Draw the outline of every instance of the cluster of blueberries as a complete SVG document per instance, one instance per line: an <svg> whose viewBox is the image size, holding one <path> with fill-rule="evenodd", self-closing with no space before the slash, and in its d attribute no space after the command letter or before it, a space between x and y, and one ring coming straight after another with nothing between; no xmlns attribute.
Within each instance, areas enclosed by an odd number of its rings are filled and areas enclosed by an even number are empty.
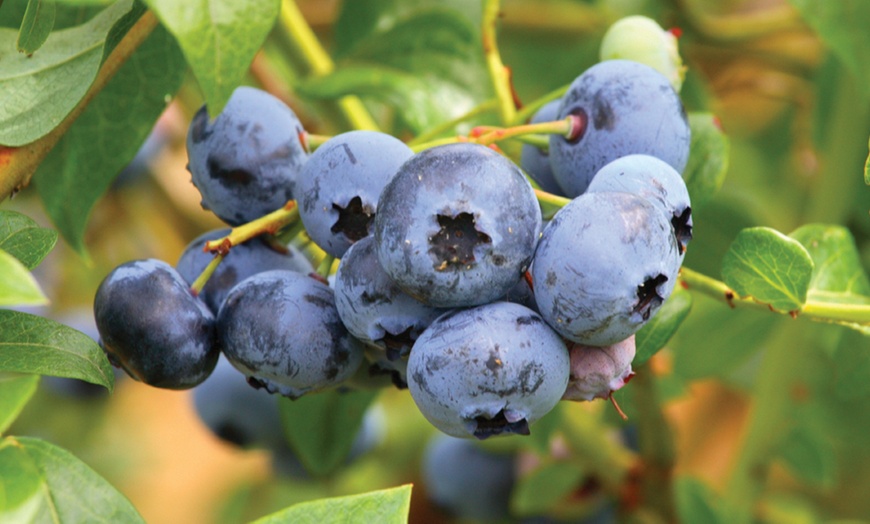
<svg viewBox="0 0 870 524"><path fill-rule="evenodd" d="M422 413L434 426L451 436L484 438L504 434L523 434L561 400L607 398L631 376L635 332L649 321L672 292L692 229L689 196L681 175L689 155L690 131L681 101L667 79L652 67L626 60L605 60L583 72L560 100L543 107L532 121L572 120L572 136L550 135L548 152L527 144L522 151L521 167L494 149L469 141L437 146L416 153L394 136L374 131L352 131L330 138L309 154L301 123L287 106L264 91L241 86L213 122L203 106L192 121L188 136L189 168L204 205L232 227L250 222L295 200L304 232L324 253L341 261L325 282L301 251L266 234L232 247L198 295L190 288L213 258L204 243L225 236L230 230L211 231L191 242L176 265L153 259L125 263L107 275L96 294L94 309L101 342L111 361L136 379L158 387L181 389L199 385L212 373L220 354L254 386L292 398L335 387L356 387L377 371L408 390ZM545 226L535 187L571 199Z"/></svg>

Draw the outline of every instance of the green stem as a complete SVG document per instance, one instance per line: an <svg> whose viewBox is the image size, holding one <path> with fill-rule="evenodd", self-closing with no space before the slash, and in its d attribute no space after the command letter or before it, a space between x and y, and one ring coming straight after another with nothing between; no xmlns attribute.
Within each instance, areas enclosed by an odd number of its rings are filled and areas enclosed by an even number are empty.
<svg viewBox="0 0 870 524"><path fill-rule="evenodd" d="M473 141L480 144L487 145L500 141L525 135L534 134L558 134L569 138L575 129L575 118L570 117L563 120L558 120L550 122L545 122L533 124L527 124L503 128L497 128L482 135L476 138L472 138Z"/></svg>
<svg viewBox="0 0 870 524"><path fill-rule="evenodd" d="M568 204L572 199L566 197L558 196L540 189L536 189L534 190L537 200L542 203L547 204L561 208Z"/></svg>
<svg viewBox="0 0 870 524"><path fill-rule="evenodd" d="M199 295L206 284L211 277L218 266L226 256L218 253L190 286L191 291L196 295Z"/></svg>
<svg viewBox="0 0 870 524"><path fill-rule="evenodd" d="M410 147L415 153L434 147L442 145L460 142L471 142L466 137L454 136L429 141L424 143L415 144Z"/></svg>
<svg viewBox="0 0 870 524"><path fill-rule="evenodd" d="M206 242L204 250L210 252L224 255L230 251L232 247L265 233L274 234L280 229L297 221L299 217L299 212L294 200L290 200L284 207L248 223L239 226L232 229L229 235L221 238Z"/></svg>
<svg viewBox="0 0 870 524"><path fill-rule="evenodd" d="M526 105L520 110L516 114L511 124L515 125L523 123L527 121L542 107L551 101L560 99L568 89L569 85L568 83L548 93Z"/></svg>
<svg viewBox="0 0 870 524"><path fill-rule="evenodd" d="M482 27L482 36L485 59L498 104L501 122L506 125L514 121L516 110L509 70L502 62L497 44L496 33L496 25L500 10L500 0L484 0Z"/></svg>
<svg viewBox="0 0 870 524"><path fill-rule="evenodd" d="M283 0L280 17L280 24L285 33L290 52L293 59L303 67L304 73L319 76L330 74L334 69L334 63L310 27L296 4L294 0ZM338 111L352 128L378 130L378 126L358 97L349 95L338 99L335 104Z"/></svg>
<svg viewBox="0 0 870 524"><path fill-rule="evenodd" d="M696 291L725 302L732 307L749 307L761 310L776 312L768 304L757 301L750 297L741 297L723 282L697 272L686 267L682 267L680 274L680 281L691 291ZM870 325L870 305L858 304L831 303L808 300L798 312L777 312L778 313L807 318L814 321L837 322L852 322L864 325Z"/></svg>
<svg viewBox="0 0 870 524"><path fill-rule="evenodd" d="M412 147L432 140L442 134L453 130L458 124L472 119L482 114L498 109L498 100L492 99L479 104L464 114L436 126L419 135L407 144Z"/></svg>
<svg viewBox="0 0 870 524"><path fill-rule="evenodd" d="M320 276L325 279L330 275L333 264L336 259L337 258L332 255L327 254L320 263L316 269L316 273Z"/></svg>
<svg viewBox="0 0 870 524"><path fill-rule="evenodd" d="M675 497L673 487L673 474L676 458L673 433L662 411L652 370L647 362L640 366L631 382L632 397L636 409L639 440L639 449L643 466L640 484L642 496L642 506L656 513L665 522L677 522L678 518L675 506Z"/></svg>

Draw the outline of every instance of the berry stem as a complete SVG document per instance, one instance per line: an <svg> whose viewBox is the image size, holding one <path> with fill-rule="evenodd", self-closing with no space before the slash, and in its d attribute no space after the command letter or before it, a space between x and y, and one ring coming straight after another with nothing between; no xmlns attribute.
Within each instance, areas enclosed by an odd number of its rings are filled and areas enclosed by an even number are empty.
<svg viewBox="0 0 870 524"><path fill-rule="evenodd" d="M311 74L317 76L323 76L331 73L335 67L331 58L323 47L293 0L282 0L279 23L287 42L291 56L305 70L305 74ZM337 109L350 126L356 129L378 130L378 126L358 96L349 95L338 99L335 103Z"/></svg>
<svg viewBox="0 0 870 524"><path fill-rule="evenodd" d="M498 101L495 99L490 99L479 104L464 114L440 124L420 134L408 143L410 147L430 141L444 133L451 131L459 124L472 119L482 114L498 109Z"/></svg>
<svg viewBox="0 0 870 524"><path fill-rule="evenodd" d="M18 147L10 147L0 146L0 202L29 183L31 177L38 167L53 148L85 110L90 102L101 92L121 67L148 37L158 25L158 20L152 11L146 11L130 28L107 57L100 68L95 79L78 103L60 123L46 135L28 144Z"/></svg>
<svg viewBox="0 0 870 524"><path fill-rule="evenodd" d="M222 261L224 259L225 255L218 253L214 257L206 267L191 285L190 288L194 295L199 295L206 284L211 277L218 266Z"/></svg>
<svg viewBox="0 0 870 524"><path fill-rule="evenodd" d="M502 61L497 44L496 33L496 25L500 12L500 0L484 0L482 28L483 49L488 70L498 102L499 112L502 123L507 124L514 121L516 110L516 106L509 71Z"/></svg>
<svg viewBox="0 0 870 524"><path fill-rule="evenodd" d="M726 303L731 307L750 307L761 310L783 314L789 314L794 317L804 317L814 321L855 323L870 328L870 305L822 302L808 299L799 311L789 312L781 312L773 310L768 304L758 301L751 297L741 297L723 282L683 266L680 273L680 281L689 291L696 291Z"/></svg>
<svg viewBox="0 0 870 524"><path fill-rule="evenodd" d="M255 220L232 229L229 235L205 243L204 251L225 255L232 247L265 233L275 234L281 228L296 222L300 216L295 201L291 200L281 208Z"/></svg>
<svg viewBox="0 0 870 524"><path fill-rule="evenodd" d="M337 258L332 255L327 254L316 268L316 273L325 280L330 275L333 264L336 259Z"/></svg>
<svg viewBox="0 0 870 524"><path fill-rule="evenodd" d="M574 121L577 117L568 117L567 119L531 124L525 124L511 127L499 128L491 128L487 127L481 128L489 131L475 138L473 130L471 140L482 145L488 145L503 140L531 134L558 134L570 138L574 132L576 125Z"/></svg>
<svg viewBox="0 0 870 524"><path fill-rule="evenodd" d="M548 93L526 105L520 110L518 110L511 124L516 125L521 124L527 121L542 107L551 101L560 99L569 88L569 84L566 84Z"/></svg>
<svg viewBox="0 0 870 524"><path fill-rule="evenodd" d="M542 203L558 207L559 208L563 207L572 201L571 199L566 197L558 196L540 189L534 189L535 194L539 202Z"/></svg>

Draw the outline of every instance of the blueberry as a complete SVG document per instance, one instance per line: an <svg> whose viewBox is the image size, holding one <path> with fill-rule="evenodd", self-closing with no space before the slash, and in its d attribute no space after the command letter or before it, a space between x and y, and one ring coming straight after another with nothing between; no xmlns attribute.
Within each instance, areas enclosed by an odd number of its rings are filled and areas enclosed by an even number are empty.
<svg viewBox="0 0 870 524"><path fill-rule="evenodd" d="M406 357L418 335L445 310L426 305L403 292L382 269L378 261L373 239L368 237L353 244L343 257L336 273L334 287L338 312L349 332L362 341L380 347L393 360Z"/></svg>
<svg viewBox="0 0 870 524"><path fill-rule="evenodd" d="M675 285L680 263L672 227L663 214L652 204L641 197L623 192L586 193L576 198L559 211L545 229L536 251L532 272L535 296L541 314L551 327L567 339L587 345L604 346L623 340L637 331L656 313Z"/></svg>
<svg viewBox="0 0 870 524"><path fill-rule="evenodd" d="M568 379L569 357L562 339L549 327L538 314L521 305L505 302L494 302L481 306L448 312L434 321L417 340L409 357L407 373L409 390L416 404L427 420L444 433L458 437L474 437L481 439L504 434L529 434L529 426L551 410L563 395Z"/></svg>
<svg viewBox="0 0 870 524"><path fill-rule="evenodd" d="M635 356L636 350L635 336L633 335L626 339L606 347L586 346L579 344L573 344L569 345L571 368L569 382L562 400L592 400L596 398L608 399L612 393L624 386L633 374L631 364Z"/></svg>
<svg viewBox="0 0 870 524"><path fill-rule="evenodd" d="M408 294L434 307L460 307L483 304L501 297L518 282L530 262L541 225L541 212L531 186L518 167L505 157L484 146L468 143L460 143L435 147L417 154L403 164L381 195L375 220L375 239L378 259L386 273Z"/></svg>
<svg viewBox="0 0 870 524"><path fill-rule="evenodd" d="M187 138L189 165L193 183L201 191L203 208L209 209L225 222L234 226L251 221L277 209L293 198L297 176L308 156L300 138L304 130L294 112L280 100L267 92L243 85L235 90L221 113L211 123L205 105L198 111L190 125Z"/></svg>
<svg viewBox="0 0 870 524"><path fill-rule="evenodd" d="M554 178L548 151L544 151L531 144L523 144L521 151L521 167L544 191L561 196L565 194ZM530 120L531 123L537 123L553 121L558 119L561 100L554 100L541 107Z"/></svg>
<svg viewBox="0 0 870 524"><path fill-rule="evenodd" d="M388 134L372 131L359 130L340 134L329 139L312 154L299 176L296 192L301 219L311 239L326 252L340 258L351 244L369 235L372 221L376 213L380 194L402 163L413 155L412 150L398 139Z"/></svg>
<svg viewBox="0 0 870 524"><path fill-rule="evenodd" d="M214 367L218 357L218 348L215 337L214 317L204 303L193 296L186 282L175 269L163 261L150 259L128 262L114 269L99 286L94 301L94 316L104 349L113 364L124 369L131 377L153 386L172 389L184 389L193 387L206 379Z"/></svg>
<svg viewBox="0 0 870 524"><path fill-rule="evenodd" d="M622 191L638 195L648 200L661 210L674 227L675 238L679 252L684 255L686 247L692 236L692 228L691 205L688 191L682 176L667 163L655 157L647 155L636 154L621 157L607 164L598 171L587 189L588 192Z"/></svg>
<svg viewBox="0 0 870 524"><path fill-rule="evenodd" d="M499 521L509 517L509 502L516 479L514 455L506 453L499 454L488 452L474 442L445 435L438 435L429 441L424 451L422 466L422 477L428 498L438 507L447 513L458 518L488 521Z"/></svg>
<svg viewBox="0 0 870 524"><path fill-rule="evenodd" d="M364 358L362 344L351 336L341 322L335 306L333 292L329 287L314 279L296 272L284 270L273 270L257 274L242 281L231 290L219 312L217 326L224 353L232 364L249 378L251 383L292 398L297 398L307 393L337 386L354 373Z"/></svg>
<svg viewBox="0 0 870 524"><path fill-rule="evenodd" d="M241 244L235 245L224 258L201 291L199 296L208 306L215 315L232 287L246 278L263 271L278 269L284 269L306 274L314 271L311 264L300 251L291 246L270 244L260 236ZM176 269L190 285L213 259L214 255L203 250L206 242L226 236L230 232L229 228L206 232L188 244L176 265Z"/></svg>
<svg viewBox="0 0 870 524"><path fill-rule="evenodd" d="M244 448L266 448L278 446L284 439L277 398L266 391L253 388L248 383L245 376L237 370L224 358L220 358L210 377L191 391L194 409L199 418L214 435L226 442Z"/></svg>
<svg viewBox="0 0 870 524"><path fill-rule="evenodd" d="M688 158L690 142L690 131L687 117L680 99L666 78L654 69L641 63L625 60L608 60L589 68L572 83L562 100L558 118L566 118L572 114L580 119L582 132L571 140L555 134L550 137L550 159L555 179L568 197L573 197L583 193L598 170L612 160L630 154L648 154L662 159L680 173L685 168Z"/></svg>
<svg viewBox="0 0 870 524"><path fill-rule="evenodd" d="M634 15L622 18L611 25L602 38L599 56L602 61L614 59L624 59L636 61L653 67L668 79L675 91L680 92L686 69L679 54L677 38L672 32L664 30L655 20L642 15Z"/></svg>

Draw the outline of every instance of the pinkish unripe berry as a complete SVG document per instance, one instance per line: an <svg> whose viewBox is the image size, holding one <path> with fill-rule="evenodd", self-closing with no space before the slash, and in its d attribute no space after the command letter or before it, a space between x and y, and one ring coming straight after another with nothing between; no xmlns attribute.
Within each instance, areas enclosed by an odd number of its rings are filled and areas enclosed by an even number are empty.
<svg viewBox="0 0 870 524"><path fill-rule="evenodd" d="M633 335L612 345L601 347L576 344L569 346L570 364L570 373L568 385L561 400L592 400L596 398L608 399L614 391L618 390L627 383L633 374L631 364L636 352L635 336Z"/></svg>

